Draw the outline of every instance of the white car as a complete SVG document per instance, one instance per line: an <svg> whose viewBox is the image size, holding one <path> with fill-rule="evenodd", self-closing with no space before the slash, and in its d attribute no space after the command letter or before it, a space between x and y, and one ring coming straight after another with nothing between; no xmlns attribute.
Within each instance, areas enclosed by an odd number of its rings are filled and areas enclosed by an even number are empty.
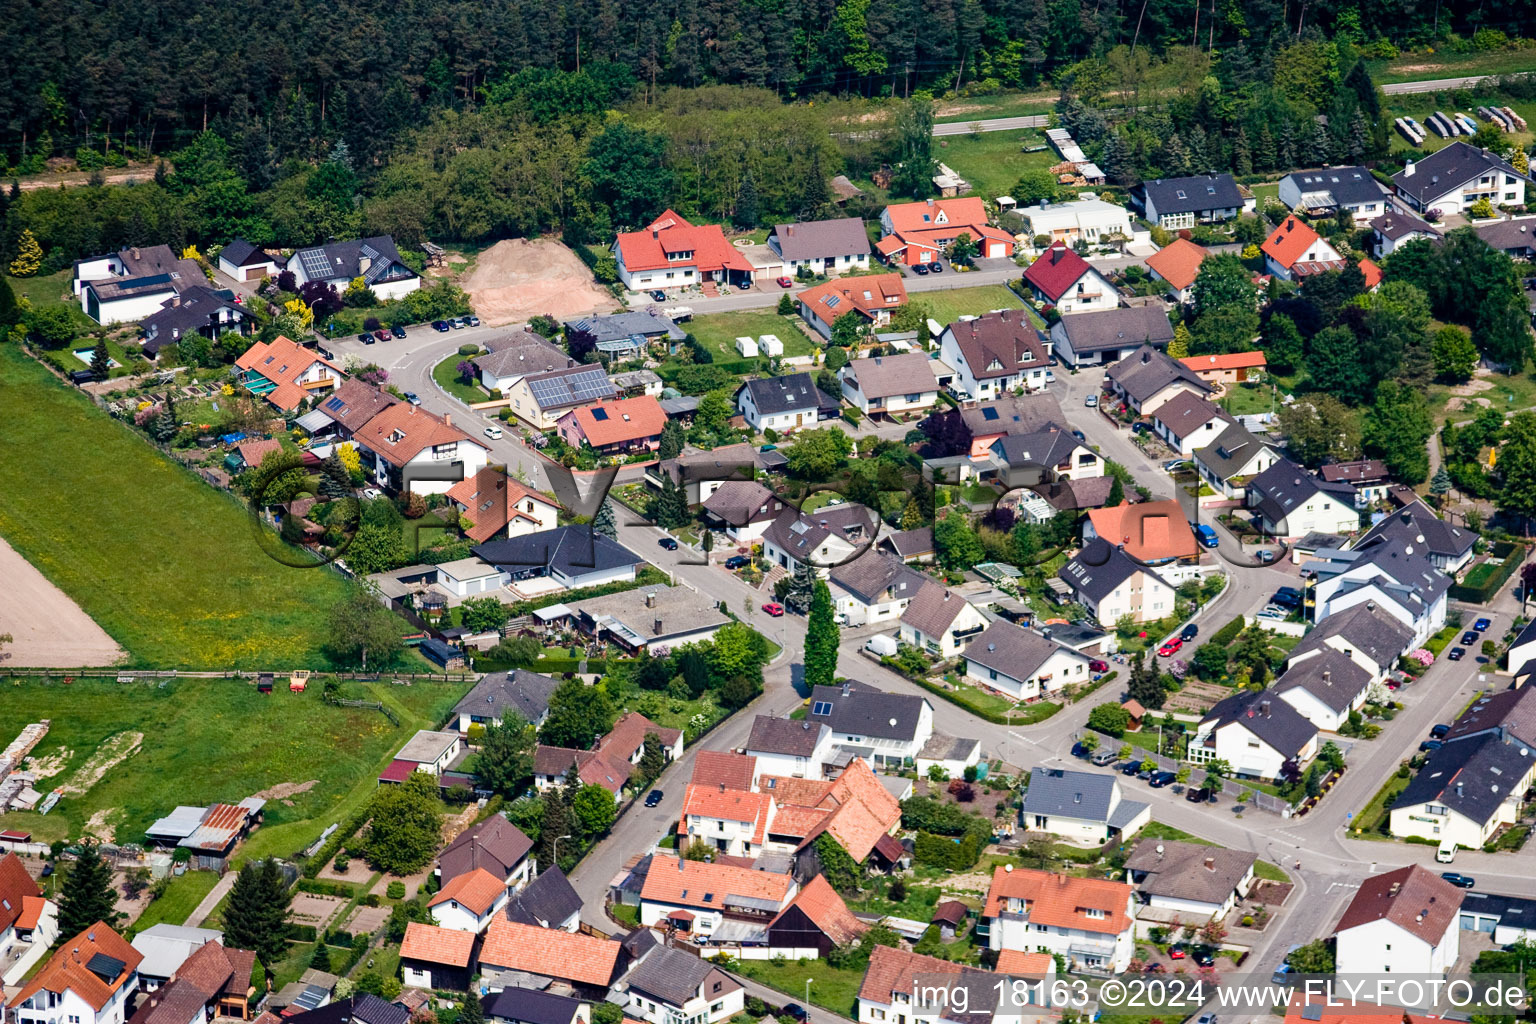
<svg viewBox="0 0 1536 1024"><path fill-rule="evenodd" d="M483 432L486 437L493 440L502 438L503 434L502 428L493 425L485 428Z"/></svg>
<svg viewBox="0 0 1536 1024"><path fill-rule="evenodd" d="M1085 407L1092 408L1097 407L1098 403L1098 396L1095 394L1089 394L1085 399Z"/></svg>

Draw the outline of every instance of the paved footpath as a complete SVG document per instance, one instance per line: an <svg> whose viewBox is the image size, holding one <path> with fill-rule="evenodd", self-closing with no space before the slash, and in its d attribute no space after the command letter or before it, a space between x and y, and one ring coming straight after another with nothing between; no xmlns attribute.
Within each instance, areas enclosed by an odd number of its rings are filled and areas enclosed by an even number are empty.
<svg viewBox="0 0 1536 1024"><path fill-rule="evenodd" d="M225 873L184 922L185 927L200 927L229 892L232 888L238 876L238 871L230 870Z"/></svg>

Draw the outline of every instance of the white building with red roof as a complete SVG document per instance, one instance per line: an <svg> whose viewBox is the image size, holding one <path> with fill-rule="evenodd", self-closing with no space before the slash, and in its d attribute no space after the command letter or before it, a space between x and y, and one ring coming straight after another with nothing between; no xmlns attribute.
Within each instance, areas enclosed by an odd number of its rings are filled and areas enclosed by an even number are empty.
<svg viewBox="0 0 1536 1024"><path fill-rule="evenodd" d="M17 984L45 953L58 933L57 905L43 897L42 890L27 870L21 859L12 852L0 856L0 980L7 984Z"/></svg>
<svg viewBox="0 0 1536 1024"><path fill-rule="evenodd" d="M754 921L765 925L785 909L798 893L798 886L793 876L729 864L658 857L654 857L641 891L640 922L645 927L671 927L695 937L707 938L728 919Z"/></svg>
<svg viewBox="0 0 1536 1024"><path fill-rule="evenodd" d="M643 395L638 397L596 403L571 410L559 419L556 430L566 443L579 449L584 443L602 455L657 448L666 422L666 415L655 396Z"/></svg>
<svg viewBox="0 0 1536 1024"><path fill-rule="evenodd" d="M354 434L354 441L361 447L365 469L370 470L376 485L390 490L427 494L448 492L457 484L478 474L488 463L489 447L452 424L449 414L439 416L410 403L397 403L381 410Z"/></svg>
<svg viewBox="0 0 1536 1024"><path fill-rule="evenodd" d="M934 199L888 206L881 215L882 238L875 244L876 251L891 264L915 265L935 262L961 234L968 235L982 258L1008 258L1014 253L1014 240L1008 233L990 225L984 202L979 196L947 199Z"/></svg>
<svg viewBox="0 0 1536 1024"><path fill-rule="evenodd" d="M515 537L557 528L560 505L550 497L521 483L499 468L485 467L449 488L445 495L458 505L462 515L472 523L467 535L478 544L500 536Z"/></svg>
<svg viewBox="0 0 1536 1024"><path fill-rule="evenodd" d="M498 911L508 902L508 892L504 879L483 868L478 867L451 878L429 901L428 906L434 922L439 927L453 930L480 933L488 927Z"/></svg>
<svg viewBox="0 0 1536 1024"><path fill-rule="evenodd" d="M809 325L825 338L830 338L832 322L851 311L858 313L870 324L876 327L888 325L893 310L907 303L907 293L901 276L896 272L835 279L801 292L797 297L799 312Z"/></svg>
<svg viewBox="0 0 1536 1024"><path fill-rule="evenodd" d="M1136 901L1132 885L1107 879L1085 878L1002 865L995 869L982 917L991 950L1043 951L1064 956L1075 968L1118 973L1125 971L1134 952Z"/></svg>
<svg viewBox="0 0 1536 1024"><path fill-rule="evenodd" d="M1118 293L1112 284L1096 269L1064 243L1057 242L1047 247L1024 272L1024 280L1040 301L1055 306L1060 314L1112 309L1118 307Z"/></svg>
<svg viewBox="0 0 1536 1024"><path fill-rule="evenodd" d="M1268 272L1285 280L1294 280L1324 272L1344 269L1345 261L1339 252L1306 223L1293 216L1284 219L1261 246Z"/></svg>
<svg viewBox="0 0 1536 1024"><path fill-rule="evenodd" d="M736 285L751 281L755 269L746 255L728 242L720 225L694 225L669 208L643 230L619 234L613 247L620 281L631 291L667 290L700 285L706 281Z"/></svg>
<svg viewBox="0 0 1536 1024"><path fill-rule="evenodd" d="M281 411L290 412L300 407L304 401L312 396L325 394L339 386L346 377L342 369L331 361L281 335L270 343L256 342L236 360L239 381L250 393L264 398Z"/></svg>
<svg viewBox="0 0 1536 1024"><path fill-rule="evenodd" d="M105 923L98 922L66 941L4 1006L9 1019L19 1024L50 1024L67 1021L71 1024L124 1024L130 997L138 988L137 968L145 957Z"/></svg>
<svg viewBox="0 0 1536 1024"><path fill-rule="evenodd" d="M679 834L688 837L689 842L702 842L727 855L753 857L762 851L776 812L775 802L769 794L729 788L722 782L715 785L690 784L685 793L684 807L679 824Z"/></svg>

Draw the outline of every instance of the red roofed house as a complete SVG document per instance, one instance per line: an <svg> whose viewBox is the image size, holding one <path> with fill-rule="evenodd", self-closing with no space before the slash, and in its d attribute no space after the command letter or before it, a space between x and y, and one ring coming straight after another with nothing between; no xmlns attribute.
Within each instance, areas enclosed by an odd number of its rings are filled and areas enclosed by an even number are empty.
<svg viewBox="0 0 1536 1024"><path fill-rule="evenodd" d="M365 470L371 470L376 485L392 490L426 494L447 492L456 484L477 475L487 463L489 451L487 446L452 424L450 415L438 416L421 407L402 402L383 408L354 434Z"/></svg>
<svg viewBox="0 0 1536 1024"><path fill-rule="evenodd" d="M407 926L400 952L402 979L407 987L466 991L471 979L471 969L476 933L439 927L419 922L409 922Z"/></svg>
<svg viewBox="0 0 1536 1024"><path fill-rule="evenodd" d="M557 421L557 432L568 445L579 448L585 443L598 453L605 454L631 452L640 449L657 449L666 420L666 416L657 399L651 396L640 396L578 407L568 412Z"/></svg>
<svg viewBox="0 0 1536 1024"><path fill-rule="evenodd" d="M1199 560L1200 550L1181 506L1175 499L1090 509L1084 532L1084 545L1097 536L1114 545L1121 545L1126 554L1137 560L1157 565L1172 561L1194 564Z"/></svg>
<svg viewBox="0 0 1536 1024"><path fill-rule="evenodd" d="M722 853L734 856L756 857L762 851L776 812L776 805L770 794L741 789L731 789L722 782L715 785L690 785L686 788L684 806L678 829L679 836L687 836L687 843L702 842Z"/></svg>
<svg viewBox="0 0 1536 1024"><path fill-rule="evenodd" d="M782 955L790 959L819 959L835 947L850 946L869 928L851 912L842 898L821 875L815 875L802 889L792 902L768 924L768 943L773 955Z"/></svg>
<svg viewBox="0 0 1536 1024"><path fill-rule="evenodd" d="M9 1016L19 1024L50 1024L67 1021L71 1024L124 1024L129 997L137 989L137 969L144 956L104 923L98 922L63 943L48 961L5 1006Z"/></svg>
<svg viewBox="0 0 1536 1024"><path fill-rule="evenodd" d="M451 487L445 495L458 505L462 515L473 523L467 535L478 544L503 535L509 538L558 528L560 505L548 496L529 487L509 476L503 469L487 466Z"/></svg>
<svg viewBox="0 0 1536 1024"><path fill-rule="evenodd" d="M695 286L707 281L739 285L751 281L754 269L746 255L729 243L719 225L693 225L670 208L643 230L619 234L613 248L621 282L632 291L664 290Z"/></svg>
<svg viewBox="0 0 1536 1024"><path fill-rule="evenodd" d="M877 327L889 324L891 311L905 304L908 296L900 274L888 273L835 279L801 292L797 297L800 314L823 338L830 338L832 322L842 315L854 310Z"/></svg>
<svg viewBox="0 0 1536 1024"><path fill-rule="evenodd" d="M1095 878L1080 878L1000 864L995 870L981 919L987 930L989 945L994 950L1044 951L1065 956L1073 968L1118 973L1125 971L1134 952L1136 898L1131 884Z"/></svg>
<svg viewBox="0 0 1536 1024"><path fill-rule="evenodd" d="M971 1013L963 1013L947 1008L956 1004L936 1005L937 997L920 998L915 988L943 988L936 976L946 974L969 980L982 987L977 995L987 992L998 982L990 973L933 957L885 946L876 946L872 951L857 997L857 1018L860 1024L950 1024L988 1018L998 1020L1007 1019L1008 1014L1000 1013L994 1018L990 1010L978 1011L976 1003L969 1003ZM919 1003L931 1007L918 1012Z"/></svg>
<svg viewBox="0 0 1536 1024"><path fill-rule="evenodd" d="M1284 219L1262 245L1267 271L1285 280L1294 280L1319 273L1344 269L1345 263L1338 251L1309 226L1293 215Z"/></svg>
<svg viewBox="0 0 1536 1024"><path fill-rule="evenodd" d="M641 892L640 921L644 927L665 927L669 925L697 940L706 939L729 918L766 923L781 913L799 891L793 876L726 864L657 856L653 858Z"/></svg>
<svg viewBox="0 0 1536 1024"><path fill-rule="evenodd" d="M1006 258L1012 256L1014 249L1013 236L990 225L984 202L978 197L935 199L888 206L881 214L882 237L875 247L877 252L890 263L911 265L936 261L944 250L962 234L967 234L976 245L981 258Z"/></svg>
<svg viewBox="0 0 1536 1024"><path fill-rule="evenodd" d="M1209 385L1228 385L1247 381L1251 372L1264 370L1267 366L1266 353L1257 350L1248 352L1202 355L1183 358L1178 360Z"/></svg>
<svg viewBox="0 0 1536 1024"><path fill-rule="evenodd" d="M253 394L263 397L282 412L295 411L311 396L327 393L340 385L346 377L340 366L281 335L270 343L256 342L235 361L240 383Z"/></svg>
<svg viewBox="0 0 1536 1024"><path fill-rule="evenodd" d="M590 935L561 931L513 921L505 915L498 915L485 933L478 963L480 975L502 971L519 971L569 983L580 998L589 995L604 996L617 973L622 946L619 942Z"/></svg>
<svg viewBox="0 0 1536 1024"><path fill-rule="evenodd" d="M227 948L215 940L201 944L177 967L173 978L141 1000L129 1024L201 1024L214 1016L249 1020L252 1000L257 992L251 981L257 955L251 951Z"/></svg>
<svg viewBox="0 0 1536 1024"><path fill-rule="evenodd" d="M1333 930L1337 941L1337 966L1340 973L1373 974L1386 972L1423 975L1442 975L1453 968L1459 958L1460 910L1465 892L1417 864L1365 878Z"/></svg>
<svg viewBox="0 0 1536 1024"><path fill-rule="evenodd" d="M442 928L478 933L486 929L498 910L506 904L508 896L505 880L485 869L477 868L451 878L429 901L428 907L436 924Z"/></svg>
<svg viewBox="0 0 1536 1024"><path fill-rule="evenodd" d="M1118 293L1112 284L1084 259L1063 243L1057 242L1046 248L1024 272L1024 279L1039 300L1055 306L1061 314L1098 310L1115 309L1118 305Z"/></svg>
<svg viewBox="0 0 1536 1024"><path fill-rule="evenodd" d="M1179 238L1146 259L1146 264L1154 279L1164 281L1169 285L1170 291L1180 303L1189 303L1192 299L1192 287L1203 262L1210 254L1205 248L1185 238Z"/></svg>
<svg viewBox="0 0 1536 1024"><path fill-rule="evenodd" d="M1380 267L1369 258L1362 258L1358 264L1364 278L1366 291L1375 291L1382 281L1383 273Z"/></svg>
<svg viewBox="0 0 1536 1024"><path fill-rule="evenodd" d="M6 853L0 860L0 979L6 984L16 984L45 953L58 934L58 918L56 905L43 897L41 889L16 854Z"/></svg>

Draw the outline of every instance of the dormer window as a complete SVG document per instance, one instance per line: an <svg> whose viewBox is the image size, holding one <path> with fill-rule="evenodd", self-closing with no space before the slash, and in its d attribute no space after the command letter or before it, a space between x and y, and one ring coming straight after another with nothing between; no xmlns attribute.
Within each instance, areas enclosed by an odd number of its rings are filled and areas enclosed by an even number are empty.
<svg viewBox="0 0 1536 1024"><path fill-rule="evenodd" d="M405 434L402 430L396 429L390 433L387 439L390 443L398 443L405 439Z"/></svg>

